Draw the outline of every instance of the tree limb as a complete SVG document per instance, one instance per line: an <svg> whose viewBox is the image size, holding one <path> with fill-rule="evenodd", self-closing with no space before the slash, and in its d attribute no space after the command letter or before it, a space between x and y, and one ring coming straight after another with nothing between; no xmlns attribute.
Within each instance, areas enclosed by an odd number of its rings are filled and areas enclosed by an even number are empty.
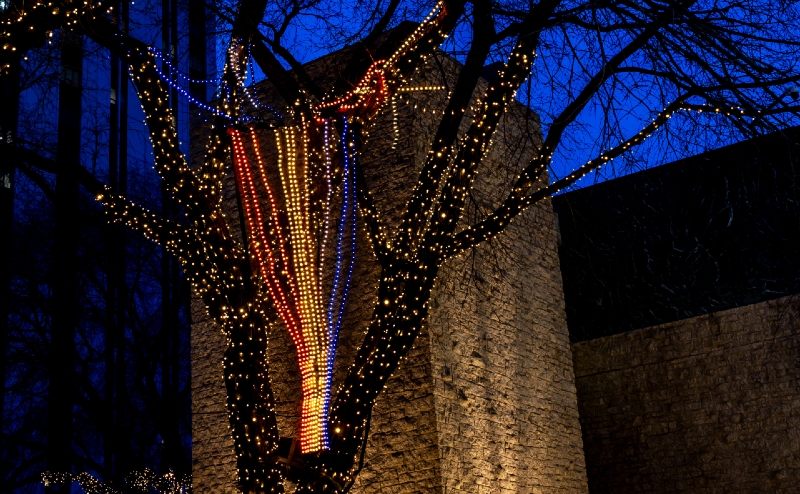
<svg viewBox="0 0 800 494"><path fill-rule="evenodd" d="M539 34L549 25L551 17L561 2L557 0L539 2L531 11L523 26L506 65L497 80L491 83L480 102L482 107L463 139L463 144L453 160L452 169L441 192L439 200L436 204L427 231L420 232L424 225L410 214L405 216L410 220L401 225L401 230L416 236L423 235L418 249L439 253L445 242L445 238L453 231L462 213L466 194L474 178L478 163L482 160L490 146L490 142L499 122L513 98L516 91L527 77L532 67L539 40Z"/></svg>
<svg viewBox="0 0 800 494"><path fill-rule="evenodd" d="M532 194L525 195L532 186L532 181L541 176L550 160L549 155L540 155L532 160L515 184L510 195L499 207L483 220L455 235L445 249L445 256L451 257L459 254L479 243L490 240L506 228L509 223L525 208L559 191L619 156L630 148L639 144L656 131L660 126L665 124L674 112L683 108L683 102L689 95L684 95L666 108L647 126L630 138L583 165L564 178L539 189Z"/></svg>

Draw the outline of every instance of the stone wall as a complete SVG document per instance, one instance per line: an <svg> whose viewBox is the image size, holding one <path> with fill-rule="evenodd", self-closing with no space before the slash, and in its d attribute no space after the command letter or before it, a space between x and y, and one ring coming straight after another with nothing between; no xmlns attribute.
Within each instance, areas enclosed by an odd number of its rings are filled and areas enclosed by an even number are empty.
<svg viewBox="0 0 800 494"><path fill-rule="evenodd" d="M587 492L574 382L561 286L552 212L548 203L528 212L514 223L504 236L461 259L447 264L433 298L433 308L430 319L431 345L443 492L464 494Z"/></svg>
<svg viewBox="0 0 800 494"><path fill-rule="evenodd" d="M209 317L202 302L195 298L192 302L191 357L192 379L191 383L192 399L192 461L193 491L199 493L237 494L237 478L233 448L233 441L229 428L223 373L222 359L226 344L226 338L216 324Z"/></svg>
<svg viewBox="0 0 800 494"><path fill-rule="evenodd" d="M351 493L490 493L587 492L585 471L551 206L548 201L526 212L502 236L464 257L449 260L443 269L432 297L429 323L376 402L364 466ZM221 362L225 340L199 304L195 304L193 334L193 473L196 492L235 493L235 461L227 424ZM369 130L371 138L360 162L376 202L390 220L397 218L410 194L436 129L435 109L443 107L444 93L415 92L397 103L401 132L395 133L389 107ZM476 185L468 217L497 205L505 190L499 184L508 184L533 151L538 123L529 110L515 106L514 118L506 118L497 133L491 156ZM334 373L334 391L361 341L374 306L379 267L371 254L365 232L361 231L354 279L345 314ZM300 391L292 342L278 324L269 330L268 352L281 436L296 436ZM440 73L456 74L454 62L443 57L408 84L441 83Z"/></svg>
<svg viewBox="0 0 800 494"><path fill-rule="evenodd" d="M800 297L790 296L572 345L590 489L592 493L614 492L749 493L795 493L800 485Z"/></svg>

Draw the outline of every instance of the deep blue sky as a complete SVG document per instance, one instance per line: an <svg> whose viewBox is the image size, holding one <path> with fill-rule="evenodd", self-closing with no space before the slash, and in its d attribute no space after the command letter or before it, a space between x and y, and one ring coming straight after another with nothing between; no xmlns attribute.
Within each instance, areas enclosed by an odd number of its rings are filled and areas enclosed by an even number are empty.
<svg viewBox="0 0 800 494"><path fill-rule="evenodd" d="M664 105L658 99L665 89L651 79L620 75L614 83L603 87L600 98L593 100L570 127L553 159L551 178L565 175L609 147L617 144L621 136L629 137L649 122ZM517 98L540 115L545 133L554 117L576 94L587 74L595 72L599 47L597 40L581 31L565 29L563 33L554 31L544 37L531 77L519 91ZM741 140L742 136L720 117L709 113L699 114L689 112L676 115L650 139L609 166L584 178L575 186L583 186L699 153ZM333 0L323 0L305 15L300 15L284 35L285 43L300 62L310 61L357 38L364 20L362 13L376 0L361 2L337 2ZM765 29L758 33L794 39L792 27L788 33L779 26L767 25L772 20L768 14L782 15L784 19L800 18L797 6L787 6L780 10L768 11L776 6L766 0L742 3L751 7L736 7L727 14L735 20L746 20L756 25L762 23ZM463 60L471 37L471 26L464 20L442 48L457 59ZM397 20L421 20L433 5L433 1L415 4L401 2ZM767 45L767 50L760 47L741 48L754 58L772 56ZM797 56L797 47L785 50L787 58L779 62L790 69ZM490 62L505 59L510 47L501 45L490 57ZM281 15L271 3L266 16L267 23ZM614 42L626 42L625 35L603 41L610 50ZM696 4L701 8L727 3L709 1ZM220 48L224 47L228 39L220 39ZM797 125L800 121L795 117L790 123ZM693 70L687 61L685 70ZM256 70L256 81L262 77ZM788 90L790 84L777 90ZM502 21L498 20L498 29L502 28Z"/></svg>
<svg viewBox="0 0 800 494"><path fill-rule="evenodd" d="M604 179L657 165L733 142L742 138L722 124L721 119L709 114L700 115L677 115L653 138L627 155L616 160L613 167L607 167L584 178L578 185L588 185ZM582 75L592 70L591 61L595 56L591 42L576 34L571 36L572 48L579 56L563 55L563 42L556 37L547 38L534 66L532 76L518 92L518 99L529 106L541 116L544 130L579 87ZM323 0L305 15L299 15L284 36L285 43L299 61L307 62L341 47L357 38L364 23L361 13L376 0L338 2L334 0ZM106 159L104 145L108 141L94 130L102 123L108 103L108 57L104 50L98 50L87 42L87 56L84 66L85 147L86 161L102 171ZM602 147L615 144L618 140L602 138L607 110L599 100L586 107L570 129L553 160L550 177L564 176L577 166L596 156ZM653 112L661 107L654 98L655 87L643 87L636 93L643 98L637 103L623 93L607 93L617 114L605 130L616 129L619 135L630 136L652 118ZM161 1L143 0L130 3L132 33L152 46L161 48L160 15ZM25 93L24 109L36 118L29 119L37 134L54 136L55 114L43 109L56 107L57 93L40 85ZM130 90L130 124L131 131L129 153L131 163L151 164L151 147L142 123L143 116L135 92ZM463 59L472 29L465 20L442 48L457 59ZM402 20L420 20L427 14L433 1L417 4L401 2L396 23ZM217 39L217 69L221 68L228 39L224 24L220 27L223 32ZM181 136L186 150L189 137L187 133L188 102L183 98L181 105ZM187 32L184 28L179 53L183 54L180 67L185 71L189 62L186 57ZM276 3L270 2L265 20L277 22L281 15ZM490 56L490 62L504 59L509 47L501 47ZM42 149L54 149L46 136L42 137ZM629 85L646 84L636 80L620 78L621 82ZM264 77L256 67L255 81ZM687 117L696 119L696 126Z"/></svg>

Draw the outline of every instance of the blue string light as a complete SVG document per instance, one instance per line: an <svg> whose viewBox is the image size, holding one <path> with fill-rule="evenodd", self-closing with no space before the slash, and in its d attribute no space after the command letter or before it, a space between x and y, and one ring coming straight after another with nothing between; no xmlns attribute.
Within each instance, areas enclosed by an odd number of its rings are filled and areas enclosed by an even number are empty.
<svg viewBox="0 0 800 494"><path fill-rule="evenodd" d="M174 82L155 65L155 70L159 75L168 85L177 90L182 95L198 106L217 115L225 117L231 120L235 120L231 116L221 111L206 104L190 95L188 91Z"/></svg>
<svg viewBox="0 0 800 494"><path fill-rule="evenodd" d="M348 128L347 118L343 117L342 145L344 165L343 176L343 191L342 210L337 231L337 258L329 305L328 316L330 332L330 349L328 363L328 379L325 400L325 410L329 409L334 359L345 305L351 281L356 252L356 227L357 205L353 191L354 187L354 177L355 155L348 152L348 142L347 138ZM348 224L350 228L349 243L349 254L346 279L340 291L341 276L345 258L343 246ZM337 307L336 301L340 301Z"/></svg>
<svg viewBox="0 0 800 494"><path fill-rule="evenodd" d="M170 69L171 74L175 74L178 78L185 80L189 83L202 84L212 84L216 86L220 85L222 81L220 78L210 79L194 79L184 73L175 67L171 61L159 50L153 47L148 47L148 51L153 54L157 58L163 60Z"/></svg>
<svg viewBox="0 0 800 494"><path fill-rule="evenodd" d="M159 77L171 87L177 90L179 94L187 99L199 107L216 115L221 116L233 122L240 123L249 123L263 120L259 115L244 115L236 118L231 115L209 105L192 96L189 91L179 84L173 76L165 74L155 63L154 67ZM174 73L191 83L210 83L214 80L198 80L192 79L178 71L170 61L162 54L154 48L148 46L148 49L155 57L163 60L170 68L170 74ZM242 90L256 109L266 109L279 118L284 118L278 112L269 106L257 103L240 81L238 82ZM216 79L224 91L229 91L227 85L220 79ZM237 73L237 81L240 80Z"/></svg>
<svg viewBox="0 0 800 494"><path fill-rule="evenodd" d="M344 192L345 198L349 198L350 231L350 247L349 245L350 258L348 266L348 273L345 281L337 320L335 328L335 340L338 340L338 333L341 326L345 304L351 280L353 267L355 258L356 226L357 206L355 194L355 168L356 164L355 147L355 143L351 142L353 145L353 152L351 156L346 145L347 125L347 120L344 116L345 125L343 134L345 163L346 180L344 182ZM334 348L336 348L337 341L333 341Z"/></svg>

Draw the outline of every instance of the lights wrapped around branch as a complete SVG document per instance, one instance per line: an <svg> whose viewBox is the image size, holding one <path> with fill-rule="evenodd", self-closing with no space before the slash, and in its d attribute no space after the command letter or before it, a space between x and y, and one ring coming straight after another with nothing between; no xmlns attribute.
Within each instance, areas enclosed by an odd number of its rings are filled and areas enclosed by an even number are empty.
<svg viewBox="0 0 800 494"><path fill-rule="evenodd" d="M276 171L267 169L261 154L258 136L253 127L247 131L251 137L246 144L243 129L229 128L233 146L235 174L248 233L251 259L257 266L260 277L279 315L296 346L302 384L302 410L300 428L300 449L305 454L328 449L327 420L335 352L354 262L356 230L356 208L353 146L344 117L341 147L344 165L341 189L341 208L336 233L336 262L329 266L332 281L325 297L324 279L326 274L325 249L331 215L325 210L323 222L314 221L311 200L311 165L310 132L322 133L323 153L315 153L324 157L325 206L329 208L332 201L331 156L330 122L324 121L322 126L302 119L300 126L274 129L274 137L278 152Z"/></svg>
<svg viewBox="0 0 800 494"><path fill-rule="evenodd" d="M282 120L283 116L273 108L267 105L260 103L251 93L249 89L245 84L245 75L248 61L250 57L245 57L243 64L238 55L239 42L237 41L229 46L228 50L229 64L235 77L238 89L243 93L254 110L266 110ZM245 48L249 49L249 45Z"/></svg>
<svg viewBox="0 0 800 494"><path fill-rule="evenodd" d="M439 1L412 33L388 59L374 61L365 74L352 90L335 99L325 99L314 108L318 122L323 122L322 111L333 108L338 112L350 114L353 120L357 120L361 117L370 117L388 101L397 90L396 86L400 78L396 77L397 65L401 58L409 52L429 29L438 22L445 12L443 1ZM434 88L424 87L420 91ZM410 91L417 88L405 88Z"/></svg>

